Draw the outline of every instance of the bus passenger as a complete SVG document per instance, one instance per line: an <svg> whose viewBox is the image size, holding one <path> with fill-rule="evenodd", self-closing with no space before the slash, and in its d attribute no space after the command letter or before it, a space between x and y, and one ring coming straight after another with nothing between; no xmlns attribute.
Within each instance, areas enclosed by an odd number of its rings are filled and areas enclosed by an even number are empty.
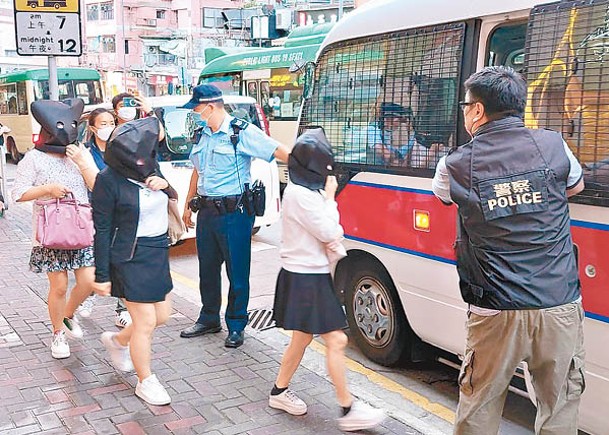
<svg viewBox="0 0 609 435"><path fill-rule="evenodd" d="M333 286L329 265L347 254L342 244L343 229L339 223L339 215L335 198L338 183L332 173L334 162L331 147L321 127L306 132L298 138L289 160L289 182L283 197L283 220L281 256L282 268L278 276L274 304L274 317L278 326L293 332L290 343L283 356L278 375L269 397L269 406L294 415L304 415L307 411L307 404L288 387L314 334L320 334L327 347L327 368L335 389L341 413L338 423L341 430L354 431L369 429L381 423L385 417L384 412L354 399L349 391L345 374L345 361L344 352L348 339L342 328L346 326L346 318Z"/></svg>
<svg viewBox="0 0 609 435"><path fill-rule="evenodd" d="M510 68L488 67L471 76L465 83L465 101L461 102L465 128L472 137L471 141L440 160L432 183L433 193L446 204L456 203L458 207L457 267L462 297L469 304L465 356L459 377L460 395L454 434L497 434L510 381L522 360L527 362L537 399L536 433L561 435L578 433L578 409L584 386L583 312L580 284L571 233L567 198L583 190L582 168L559 133L547 130L525 128L523 121L527 90L524 78Z"/></svg>
<svg viewBox="0 0 609 435"><path fill-rule="evenodd" d="M383 164L396 167L427 168L431 153L423 146L417 142L413 125L413 114L412 110L395 103L381 103L379 121L368 128L368 144L374 151L375 155Z"/></svg>

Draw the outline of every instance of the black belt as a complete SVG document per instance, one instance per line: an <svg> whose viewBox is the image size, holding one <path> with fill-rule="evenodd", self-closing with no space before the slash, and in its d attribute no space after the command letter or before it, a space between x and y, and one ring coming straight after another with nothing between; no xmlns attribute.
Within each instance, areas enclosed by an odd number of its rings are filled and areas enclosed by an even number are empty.
<svg viewBox="0 0 609 435"><path fill-rule="evenodd" d="M238 209L241 209L242 206L241 201L241 195L231 195L227 196L219 197L201 196L201 207L214 209L221 214L232 213Z"/></svg>

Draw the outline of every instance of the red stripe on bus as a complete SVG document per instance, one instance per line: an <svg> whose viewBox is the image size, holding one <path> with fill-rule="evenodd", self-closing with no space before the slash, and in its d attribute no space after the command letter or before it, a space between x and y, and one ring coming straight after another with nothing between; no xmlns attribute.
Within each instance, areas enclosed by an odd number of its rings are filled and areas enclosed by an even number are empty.
<svg viewBox="0 0 609 435"><path fill-rule="evenodd" d="M349 184L343 190L337 198L341 215L341 223L347 235L358 238L362 238L404 249L411 250L455 261L455 254L453 246L456 236L456 206L446 206L432 195L419 194L412 192L400 190L392 190L383 188ZM430 220L430 232L415 231L414 224L414 209L428 211Z"/></svg>
<svg viewBox="0 0 609 435"><path fill-rule="evenodd" d="M609 261L607 261L606 251L609 246L609 231L572 226L571 228L574 242L578 248L578 261L579 273L582 286L582 292L584 309L589 312L609 318ZM593 272L595 276L587 276Z"/></svg>
<svg viewBox="0 0 609 435"><path fill-rule="evenodd" d="M365 239L379 244L451 260L456 260L453 246L456 236L456 206L444 206L435 196L405 189L359 184L348 184L337 198L343 227L346 235L358 239ZM609 244L609 231L576 226L572 226L573 238L579 249L579 266L584 308L587 312L609 318L609 263L602 258ZM414 230L414 209L428 211L430 216L430 232ZM588 265L593 267L594 277L589 277L586 272ZM593 271L588 267L588 274Z"/></svg>

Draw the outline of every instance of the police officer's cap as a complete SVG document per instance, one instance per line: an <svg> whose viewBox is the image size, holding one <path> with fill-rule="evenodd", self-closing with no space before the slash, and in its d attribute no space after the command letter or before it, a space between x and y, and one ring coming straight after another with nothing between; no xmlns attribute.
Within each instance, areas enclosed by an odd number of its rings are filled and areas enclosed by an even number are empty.
<svg viewBox="0 0 609 435"><path fill-rule="evenodd" d="M209 84L201 84L203 85L196 86L193 90L193 94L191 100L186 103L182 108L187 109L192 109L202 104L206 104L215 102L220 101L223 99L222 91L217 87L213 85Z"/></svg>

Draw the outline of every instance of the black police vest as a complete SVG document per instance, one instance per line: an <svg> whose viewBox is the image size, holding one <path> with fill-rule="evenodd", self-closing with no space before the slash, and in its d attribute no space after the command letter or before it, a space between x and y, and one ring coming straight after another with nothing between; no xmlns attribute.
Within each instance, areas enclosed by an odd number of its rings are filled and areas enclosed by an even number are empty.
<svg viewBox="0 0 609 435"><path fill-rule="evenodd" d="M460 147L447 157L446 162L450 178L450 192L452 200L459 206L457 249L457 265L462 296L465 301L480 307L503 310L547 308L571 302L580 297L580 286L570 230L570 222L566 192L570 163L564 149L563 140L560 134L552 131L527 129L519 118L510 117L490 122L479 129L471 142Z"/></svg>

